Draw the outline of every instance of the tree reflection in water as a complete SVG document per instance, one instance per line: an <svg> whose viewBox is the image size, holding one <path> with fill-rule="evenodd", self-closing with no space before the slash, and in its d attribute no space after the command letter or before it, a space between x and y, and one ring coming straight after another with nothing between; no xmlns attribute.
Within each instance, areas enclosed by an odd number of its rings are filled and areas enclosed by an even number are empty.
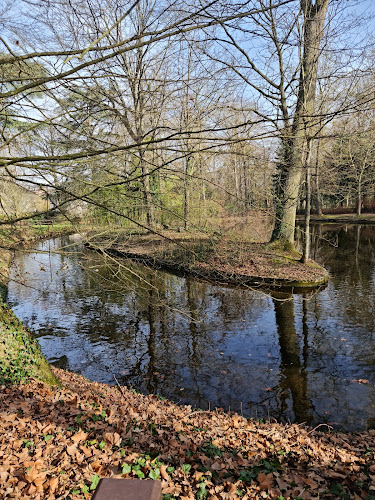
<svg viewBox="0 0 375 500"><path fill-rule="evenodd" d="M63 367L83 374L90 379L114 384L114 374L119 382L144 392L153 392L177 401L206 409L210 405L243 412L247 416L315 423L326 421L353 430L363 428L375 413L375 226L343 226L314 225L312 229L312 250L314 258L326 266L331 276L328 288L310 295L276 294L218 286L149 269L133 262L123 261L120 266L98 254L81 249L81 254L48 253L49 249L68 243L65 239L39 243L38 249L47 253L18 253L14 261L8 299L18 316L35 332L48 359ZM26 287L20 284L20 277L26 281Z"/></svg>
<svg viewBox="0 0 375 500"><path fill-rule="evenodd" d="M301 353L295 325L294 306L294 301L293 294L278 294L278 296L273 298L277 328L280 346L280 397L280 417L284 414L287 407L286 403L286 399L290 393L292 400L292 404L295 420L298 422L305 422L309 423L313 420L310 412L311 402L308 396L308 381L306 369L308 346L308 336L307 315L306 300L303 301L304 312L302 317L303 319L303 329L304 343L302 353Z"/></svg>

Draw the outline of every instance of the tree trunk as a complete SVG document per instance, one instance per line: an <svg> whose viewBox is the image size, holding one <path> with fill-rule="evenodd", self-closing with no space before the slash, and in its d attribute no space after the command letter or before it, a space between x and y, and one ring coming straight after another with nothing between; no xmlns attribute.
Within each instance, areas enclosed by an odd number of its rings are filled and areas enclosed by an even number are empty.
<svg viewBox="0 0 375 500"><path fill-rule="evenodd" d="M189 211L190 199L190 187L191 181L190 177L191 167L190 162L191 164L191 158L189 154L186 158L185 163L184 189L184 229L187 230L188 228Z"/></svg>
<svg viewBox="0 0 375 500"><path fill-rule="evenodd" d="M292 247L294 244L294 238L295 224L297 205L299 198L299 191L301 182L302 166L297 164L295 150L290 153L291 158L286 157L284 162L289 168L283 166L284 171L281 175L278 188L276 212L276 219L274 229L272 234L271 241L281 241L285 246Z"/></svg>
<svg viewBox="0 0 375 500"><path fill-rule="evenodd" d="M320 139L317 140L317 145L315 163L315 202L316 214L319 216L323 215L322 214L321 200L320 189L320 182L319 161ZM321 127L321 122L320 124L320 129Z"/></svg>
<svg viewBox="0 0 375 500"><path fill-rule="evenodd" d="M305 171L305 191L306 195L305 206L304 229L303 240L303 253L301 259L301 263L307 263L310 257L310 225L311 203L311 175L310 171L311 151L311 141L309 141L307 147Z"/></svg>
<svg viewBox="0 0 375 500"><path fill-rule="evenodd" d="M145 161L144 156L145 152L141 150L139 154L139 159L142 175L142 179L143 195L145 208L147 225L151 228L155 227L154 213L154 209L151 189L150 182L150 177L148 169L146 165L145 166Z"/></svg>
<svg viewBox="0 0 375 500"><path fill-rule="evenodd" d="M358 182L357 195L357 208L356 212L357 216L359 216L361 215L362 201L362 185L361 181Z"/></svg>
<svg viewBox="0 0 375 500"><path fill-rule="evenodd" d="M286 128L282 137L283 161L281 168L280 183L277 202L275 227L272 234L271 241L277 241L283 243L287 247L293 247L297 203L299 198L299 192L304 165L303 158L307 135L311 137L312 117L314 111L316 84L321 41L323 36L325 18L330 0L316 0L314 4L312 0L301 0L301 7L304 17L303 50L296 107L293 118L293 123L290 128Z"/></svg>

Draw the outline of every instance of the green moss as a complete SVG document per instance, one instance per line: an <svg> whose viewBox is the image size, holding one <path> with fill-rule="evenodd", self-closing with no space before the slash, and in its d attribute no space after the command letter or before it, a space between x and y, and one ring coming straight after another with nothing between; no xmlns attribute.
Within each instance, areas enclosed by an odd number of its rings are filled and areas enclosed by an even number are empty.
<svg viewBox="0 0 375 500"><path fill-rule="evenodd" d="M6 299L8 290L6 285L4 283L0 282L0 300L5 301Z"/></svg>
<svg viewBox="0 0 375 500"><path fill-rule="evenodd" d="M277 251L286 253L285 257L288 257L294 259L299 259L301 255L296 249L293 243L290 242L286 240L277 240L266 245L266 246L270 252L271 251L277 252Z"/></svg>

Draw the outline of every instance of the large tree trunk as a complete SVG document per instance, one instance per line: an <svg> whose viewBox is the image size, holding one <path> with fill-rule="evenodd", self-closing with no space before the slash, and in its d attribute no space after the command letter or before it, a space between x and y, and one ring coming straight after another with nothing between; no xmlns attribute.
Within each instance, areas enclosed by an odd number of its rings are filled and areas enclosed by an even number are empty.
<svg viewBox="0 0 375 500"><path fill-rule="evenodd" d="M303 50L297 100L292 127L286 129L282 138L282 147L283 151L281 168L280 183L278 190L275 226L272 234L271 241L278 241L287 246L293 246L297 204L304 165L305 147L307 137L311 136L314 125L312 116L314 110L316 85L320 47L324 31L324 24L327 11L330 0L304 0L300 0L301 7L304 17Z"/></svg>
<svg viewBox="0 0 375 500"><path fill-rule="evenodd" d="M311 205L311 174L310 170L311 154L311 140L309 140L307 146L306 160L305 171L305 210L304 225L303 244L303 248L302 253L301 262L306 263L309 261L310 255L310 227Z"/></svg>

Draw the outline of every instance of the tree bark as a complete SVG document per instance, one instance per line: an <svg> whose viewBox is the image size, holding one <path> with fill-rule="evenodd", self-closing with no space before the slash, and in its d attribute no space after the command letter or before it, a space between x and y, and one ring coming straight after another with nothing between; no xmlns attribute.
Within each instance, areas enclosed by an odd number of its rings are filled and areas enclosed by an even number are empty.
<svg viewBox="0 0 375 500"><path fill-rule="evenodd" d="M361 177L358 182L357 191L357 208L356 212L357 216L360 216L361 214L362 202L362 186Z"/></svg>
<svg viewBox="0 0 375 500"><path fill-rule="evenodd" d="M320 52L320 47L324 32L324 24L330 0L316 0L314 4L312 0L301 0L300 5L304 16L303 51L299 81L297 102L292 125L284 130L284 134L281 138L283 151L282 158L280 181L277 204L275 226L270 240L283 243L287 247L293 247L296 213L300 187L304 165L304 146L313 126L312 117L314 109L319 56Z"/></svg>
<svg viewBox="0 0 375 500"><path fill-rule="evenodd" d="M310 256L310 226L311 204L311 174L310 170L311 152L311 141L309 141L307 147L305 171L305 197L306 195L305 204L304 231L303 238L303 251L301 259L301 263L308 263Z"/></svg>

